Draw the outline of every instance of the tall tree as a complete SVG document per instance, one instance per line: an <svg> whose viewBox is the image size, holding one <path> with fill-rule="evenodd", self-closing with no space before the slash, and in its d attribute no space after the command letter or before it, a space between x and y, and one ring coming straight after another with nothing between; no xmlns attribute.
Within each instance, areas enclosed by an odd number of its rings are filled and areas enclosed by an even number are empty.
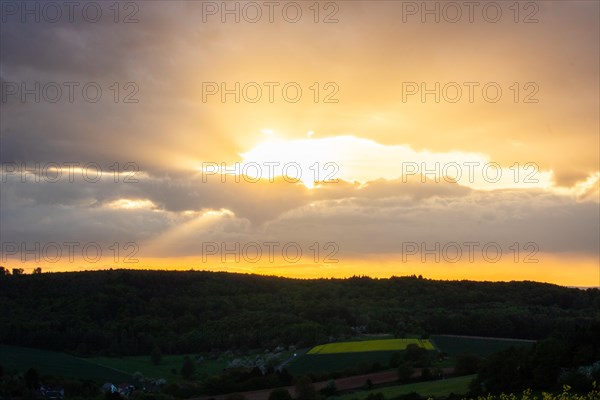
<svg viewBox="0 0 600 400"><path fill-rule="evenodd" d="M162 353L160 347L156 346L155 346L151 354L151 360L154 365L158 365L161 363L162 359Z"/></svg>
<svg viewBox="0 0 600 400"><path fill-rule="evenodd" d="M292 400L292 397L287 389L281 388L277 388L279 389L274 389L270 394L268 400Z"/></svg>
<svg viewBox="0 0 600 400"><path fill-rule="evenodd" d="M299 378L295 386L295 392L297 400L311 400L315 399L316 395L316 390L312 382L311 378L307 376L302 376L304 377Z"/></svg>
<svg viewBox="0 0 600 400"><path fill-rule="evenodd" d="M398 380L402 383L409 381L413 374L414 370L410 364L408 363L402 363L398 368L397 372L398 376Z"/></svg>
<svg viewBox="0 0 600 400"><path fill-rule="evenodd" d="M37 389L39 385L39 376L38 371L33 368L29 368L24 375L24 378L26 386L31 389Z"/></svg>
<svg viewBox="0 0 600 400"><path fill-rule="evenodd" d="M184 359L180 372L182 376L186 379L191 379L191 378L195 371L195 366L192 360L187 356Z"/></svg>

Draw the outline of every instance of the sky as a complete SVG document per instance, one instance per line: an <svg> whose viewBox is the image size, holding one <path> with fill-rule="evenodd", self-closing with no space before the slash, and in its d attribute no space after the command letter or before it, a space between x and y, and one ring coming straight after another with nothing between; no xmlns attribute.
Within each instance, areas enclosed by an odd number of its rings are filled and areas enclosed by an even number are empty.
<svg viewBox="0 0 600 400"><path fill-rule="evenodd" d="M218 270L306 278L363 275L382 277L418 274L434 279L531 280L574 286L600 286L600 99L600 2L588 1L487 2L336 1L216 2L184 1L40 3L11 1L0 4L0 160L2 164L0 199L1 264L9 269L42 267L44 272L123 268Z"/></svg>

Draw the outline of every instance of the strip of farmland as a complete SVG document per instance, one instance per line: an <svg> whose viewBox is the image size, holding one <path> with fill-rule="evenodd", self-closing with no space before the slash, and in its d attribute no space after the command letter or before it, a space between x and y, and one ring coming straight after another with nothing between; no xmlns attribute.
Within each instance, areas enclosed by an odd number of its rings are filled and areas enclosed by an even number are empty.
<svg viewBox="0 0 600 400"><path fill-rule="evenodd" d="M385 339L383 340L355 341L347 342L332 343L316 346L307 353L311 355L322 354L354 353L361 352L386 351L400 351L406 349L408 345L413 344L428 350L433 350L434 348L432 344L429 340L415 339Z"/></svg>

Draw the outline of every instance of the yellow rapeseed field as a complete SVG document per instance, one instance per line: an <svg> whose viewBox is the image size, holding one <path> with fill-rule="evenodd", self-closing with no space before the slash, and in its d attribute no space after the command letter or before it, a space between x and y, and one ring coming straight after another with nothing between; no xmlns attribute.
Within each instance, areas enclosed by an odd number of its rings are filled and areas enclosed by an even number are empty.
<svg viewBox="0 0 600 400"><path fill-rule="evenodd" d="M361 352L384 351L398 351L406 349L407 345L414 344L428 350L433 350L434 348L432 344L429 340L415 339L383 339L379 340L355 341L325 344L316 346L309 351L308 354L324 354L347 353Z"/></svg>

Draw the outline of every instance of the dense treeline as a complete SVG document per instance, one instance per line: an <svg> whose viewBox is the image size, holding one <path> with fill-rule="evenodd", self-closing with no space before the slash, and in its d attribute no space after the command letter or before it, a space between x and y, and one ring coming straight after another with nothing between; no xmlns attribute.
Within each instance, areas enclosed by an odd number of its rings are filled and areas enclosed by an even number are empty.
<svg viewBox="0 0 600 400"><path fill-rule="evenodd" d="M478 375L471 387L473 392L478 393L520 392L529 388L536 390L557 390L564 386L568 386L577 392L590 392L593 388L594 382L600 382L600 323L596 322L585 329L577 329L544 339L538 342L532 347L510 348L496 353L489 357L477 370Z"/></svg>
<svg viewBox="0 0 600 400"><path fill-rule="evenodd" d="M0 276L0 343L76 352L80 354L133 355L151 353L157 346L165 353L186 353L230 349L271 348L281 345L306 346L334 339L346 338L361 332L393 332L397 335L440 333L540 339L552 333L561 334L585 329L600 318L600 290L581 290L530 282L488 283L465 281L436 281L413 277L378 279L359 277L344 279L297 280L263 276L205 272L193 272L113 270L106 271Z"/></svg>

